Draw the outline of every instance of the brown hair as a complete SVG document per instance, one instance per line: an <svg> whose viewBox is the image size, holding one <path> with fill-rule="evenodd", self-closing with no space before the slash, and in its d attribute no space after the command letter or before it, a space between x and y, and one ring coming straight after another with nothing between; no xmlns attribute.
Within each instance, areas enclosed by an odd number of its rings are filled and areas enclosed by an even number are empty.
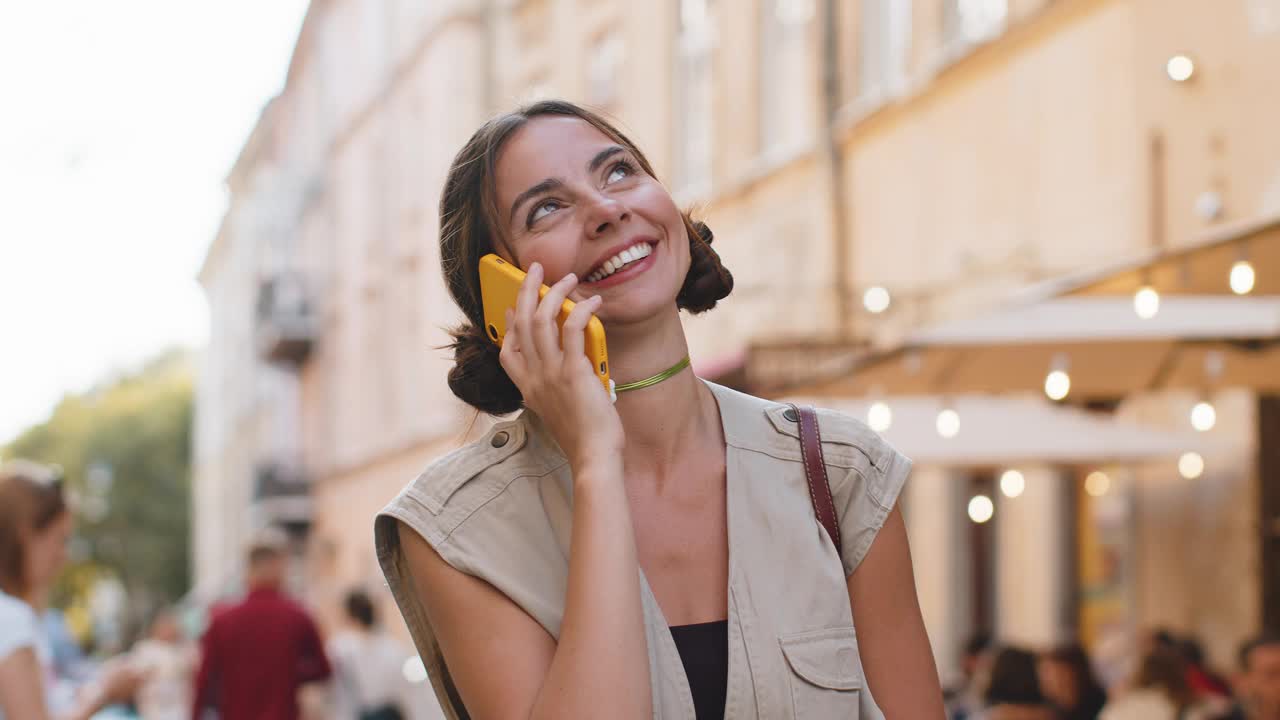
<svg viewBox="0 0 1280 720"><path fill-rule="evenodd" d="M495 171L499 152L516 131L533 118L541 116L576 117L594 126L610 139L627 149L650 176L657 177L651 165L632 141L599 114L565 101L547 99L491 119L478 129L455 157L445 183L440 202L440 257L447 289L465 316L465 321L450 331L456 364L447 377L450 388L459 399L484 412L501 415L521 408L522 396L499 363L498 346L485 335L478 271L480 257L494 251L499 242L507 250L496 201ZM690 242L691 266L677 297L677 306L694 314L709 310L730 293L733 286L732 274L721 264L718 254L710 247L714 235L704 223L694 221L688 213L682 213Z"/></svg>
<svg viewBox="0 0 1280 720"><path fill-rule="evenodd" d="M61 472L54 468L23 460L14 460L0 465L0 589L13 596L22 597L27 593L27 570L25 566L26 550L31 534L45 530L66 511L68 507L63 494Z"/></svg>
<svg viewBox="0 0 1280 720"><path fill-rule="evenodd" d="M1190 706L1195 700L1194 692L1188 683L1186 675L1187 664L1185 660L1176 650L1167 648L1157 648L1142 658L1133 685L1137 688L1149 688L1159 690L1180 709Z"/></svg>

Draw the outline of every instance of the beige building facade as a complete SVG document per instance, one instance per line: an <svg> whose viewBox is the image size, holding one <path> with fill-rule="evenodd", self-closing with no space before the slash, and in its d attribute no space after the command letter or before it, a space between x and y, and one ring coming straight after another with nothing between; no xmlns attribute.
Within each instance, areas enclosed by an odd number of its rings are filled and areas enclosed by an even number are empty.
<svg viewBox="0 0 1280 720"><path fill-rule="evenodd" d="M1269 0L667 0L631 4L617 0L314 0L302 28L284 91L269 105L231 176L231 208L202 271L213 321L197 413L196 567L202 586L216 587L234 574L237 543L257 522L292 522L303 550L307 598L329 619L348 586L383 587L373 552L371 517L431 459L463 442L476 418L447 391L446 327L459 317L443 287L437 254L436 205L451 156L485 117L535 97L562 96L606 110L640 144L681 203L701 209L736 280L734 295L712 314L687 321L695 368L761 393L755 350L768 346L812 360L805 347L886 348L921 326L987 313L1030 285L1160 248L1191 243L1220 224L1280 215L1280 99L1273 70L1280 66L1280 2ZM1095 462L1020 463L1027 490L1013 499L992 489L1004 465L920 464L905 498L922 603L940 666L950 675L965 635L984 628L1010 640L1043 646L1096 626L1145 627L1156 623L1203 634L1218 661L1260 621L1263 571L1258 539L1257 396L1238 389L1223 396L1216 430L1226 447L1197 482L1183 481L1169 462L1109 468L1113 489L1104 501L1080 490ZM1116 415L1178 428L1193 397L1135 390L1134 397L1104 399ZM1089 559L1100 543L1128 558L1103 603L1087 602ZM995 498L995 522L976 529L964 507L979 490ZM864 309L864 293L882 287L892 300L881 314ZM1184 82L1171 78L1169 62L1180 55L1195 67Z"/></svg>

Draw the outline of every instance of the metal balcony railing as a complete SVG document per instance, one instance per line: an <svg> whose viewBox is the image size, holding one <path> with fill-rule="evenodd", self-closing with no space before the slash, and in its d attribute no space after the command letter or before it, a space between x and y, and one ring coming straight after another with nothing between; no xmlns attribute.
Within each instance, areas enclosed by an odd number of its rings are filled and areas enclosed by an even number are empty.
<svg viewBox="0 0 1280 720"><path fill-rule="evenodd" d="M255 339L261 356L269 361L296 366L302 364L308 357L318 337L318 317L304 281L298 273L281 273L262 282L257 292Z"/></svg>

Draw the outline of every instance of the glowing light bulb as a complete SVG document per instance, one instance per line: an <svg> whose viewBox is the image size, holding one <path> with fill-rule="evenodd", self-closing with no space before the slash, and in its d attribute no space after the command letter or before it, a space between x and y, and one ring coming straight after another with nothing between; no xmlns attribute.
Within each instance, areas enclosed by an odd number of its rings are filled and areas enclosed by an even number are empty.
<svg viewBox="0 0 1280 720"><path fill-rule="evenodd" d="M1134 298L1134 308L1137 315L1143 319L1149 319L1154 317L1159 311L1160 297L1157 291L1153 288L1149 286L1144 286L1136 292Z"/></svg>
<svg viewBox="0 0 1280 720"><path fill-rule="evenodd" d="M1100 471L1094 471L1087 476L1085 482L1085 489L1086 493L1093 497L1100 497L1106 494L1109 490L1111 486L1111 480L1106 474Z"/></svg>
<svg viewBox="0 0 1280 720"><path fill-rule="evenodd" d="M889 429L892 423L892 412L890 407L884 402L877 401L870 406L868 410L867 419L868 425L875 431L881 433Z"/></svg>
<svg viewBox="0 0 1280 720"><path fill-rule="evenodd" d="M870 312L874 314L878 314L887 310L891 303L891 298L889 292L884 287L876 286L866 290L863 297L864 307Z"/></svg>
<svg viewBox="0 0 1280 720"><path fill-rule="evenodd" d="M1069 394L1071 385L1070 377L1066 371L1062 370L1053 370L1047 375L1044 386L1044 391L1049 398L1056 401L1062 400Z"/></svg>
<svg viewBox="0 0 1280 720"><path fill-rule="evenodd" d="M1193 75L1195 71L1194 61L1190 57L1180 54L1174 56L1169 59L1166 66L1166 70L1169 77L1176 82L1184 82L1190 79Z"/></svg>
<svg viewBox="0 0 1280 720"><path fill-rule="evenodd" d="M1250 293L1253 289L1256 281L1256 277L1254 269L1250 262L1244 260L1235 262L1231 268L1229 280L1230 286L1233 292L1238 295L1244 295Z"/></svg>
<svg viewBox="0 0 1280 720"><path fill-rule="evenodd" d="M978 495L971 498L968 504L968 514L970 519L974 522L980 524L988 522L994 516L994 504L990 498L984 495Z"/></svg>
<svg viewBox="0 0 1280 720"><path fill-rule="evenodd" d="M938 413L936 420L936 428L939 435L945 438L952 438L956 436L960 429L960 418L957 412L951 408L945 408Z"/></svg>
<svg viewBox="0 0 1280 720"><path fill-rule="evenodd" d="M1000 488L1003 494L1009 498L1016 498L1023 494L1025 487L1025 478L1021 472L1015 469L1005 470L1000 479Z"/></svg>
<svg viewBox="0 0 1280 720"><path fill-rule="evenodd" d="M1205 468L1205 464L1203 459L1197 452L1186 452L1178 459L1178 469L1180 474L1187 479L1194 479L1198 478L1202 475Z"/></svg>
<svg viewBox="0 0 1280 720"><path fill-rule="evenodd" d="M1216 411L1213 405L1205 400L1196 404L1192 409L1190 418L1192 426L1197 430L1202 432L1210 430L1216 425Z"/></svg>

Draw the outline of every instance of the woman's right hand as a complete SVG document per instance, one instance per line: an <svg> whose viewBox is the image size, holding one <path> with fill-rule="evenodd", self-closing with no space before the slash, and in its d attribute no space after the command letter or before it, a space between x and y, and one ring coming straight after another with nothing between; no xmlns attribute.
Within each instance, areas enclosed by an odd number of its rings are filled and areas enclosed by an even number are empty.
<svg viewBox="0 0 1280 720"><path fill-rule="evenodd" d="M572 273L560 279L541 300L537 295L543 283L544 270L539 263L533 263L520 289L515 309L507 311L507 332L499 355L501 364L523 395L525 405L535 412L547 426L576 471L606 463L620 463L625 440L620 418L585 354L584 331L591 316L603 303L598 295L576 304L561 329L557 327L557 318L564 300L579 282Z"/></svg>

